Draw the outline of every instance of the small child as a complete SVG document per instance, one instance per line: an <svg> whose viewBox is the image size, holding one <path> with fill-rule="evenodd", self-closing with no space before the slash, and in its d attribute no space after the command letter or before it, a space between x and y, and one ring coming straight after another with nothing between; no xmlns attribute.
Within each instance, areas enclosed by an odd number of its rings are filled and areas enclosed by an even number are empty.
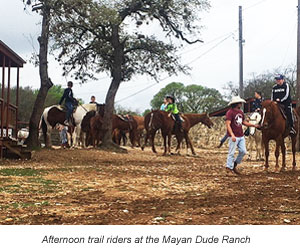
<svg viewBox="0 0 300 250"><path fill-rule="evenodd" d="M182 122L180 118L178 109L173 96L166 96L167 103L168 103L166 107L165 106L165 111L168 112L172 113L174 115L177 125L178 123L179 129L182 133L183 132L182 127Z"/></svg>
<svg viewBox="0 0 300 250"><path fill-rule="evenodd" d="M163 102L160 108L160 110L163 110L163 112L166 108L168 104L167 98L165 97Z"/></svg>

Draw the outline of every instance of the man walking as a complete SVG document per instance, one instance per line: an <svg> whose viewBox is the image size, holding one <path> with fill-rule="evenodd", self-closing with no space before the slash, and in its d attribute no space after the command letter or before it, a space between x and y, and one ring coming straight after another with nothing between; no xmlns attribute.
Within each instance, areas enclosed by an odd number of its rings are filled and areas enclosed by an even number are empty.
<svg viewBox="0 0 300 250"><path fill-rule="evenodd" d="M244 100L238 96L234 96L229 104L230 108L226 114L226 123L227 133L229 137L229 149L227 159L226 170L235 174L239 175L240 173L236 168L238 164L240 164L244 156L247 152L246 150L245 139L242 126L243 125L250 127L254 127L259 128L259 125L255 125L245 121L245 117L243 112L241 108L245 100ZM235 151L238 147L238 155L235 159Z"/></svg>

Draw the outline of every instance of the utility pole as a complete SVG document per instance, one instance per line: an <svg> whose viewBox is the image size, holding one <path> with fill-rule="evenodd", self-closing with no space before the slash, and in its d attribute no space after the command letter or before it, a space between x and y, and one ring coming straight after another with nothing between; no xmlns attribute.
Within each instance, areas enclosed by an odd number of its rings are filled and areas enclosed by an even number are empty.
<svg viewBox="0 0 300 250"><path fill-rule="evenodd" d="M297 79L296 96L296 106L299 107L300 105L300 0L298 0L298 7L297 5L298 13L298 21L297 38ZM299 153L300 150L300 132L297 139L297 141L296 148Z"/></svg>
<svg viewBox="0 0 300 250"><path fill-rule="evenodd" d="M242 99L244 96L243 76L243 45L244 41L243 38L243 30L242 13L242 6L239 6L239 94Z"/></svg>
<svg viewBox="0 0 300 250"><path fill-rule="evenodd" d="M297 5L298 13L298 23L297 40L297 82L296 95L297 107L299 107L300 103L300 0L298 0L298 7Z"/></svg>

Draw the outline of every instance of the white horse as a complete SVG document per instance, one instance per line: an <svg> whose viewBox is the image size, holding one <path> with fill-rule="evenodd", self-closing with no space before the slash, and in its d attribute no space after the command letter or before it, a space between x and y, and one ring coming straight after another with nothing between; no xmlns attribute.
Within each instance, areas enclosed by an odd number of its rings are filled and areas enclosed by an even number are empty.
<svg viewBox="0 0 300 250"><path fill-rule="evenodd" d="M41 120L41 126L43 131L46 147L51 147L51 131L55 128L56 124L60 123L62 125L65 120L65 112L60 105L52 105L54 106L46 107L44 111ZM82 120L86 113L93 110L96 111L97 109L97 105L95 104L83 104L78 106L73 114L75 125L74 131L72 132L72 136L73 142L72 146L76 146L79 144L79 140L81 128L81 124Z"/></svg>
<svg viewBox="0 0 300 250"><path fill-rule="evenodd" d="M249 127L249 133L248 152L248 160L252 160L251 159L253 149L253 145L255 142L256 152L256 160L263 160L263 154L264 149L262 143L262 133L254 127ZM249 123L256 125L261 121L261 116L258 112L254 112L250 117L250 119Z"/></svg>

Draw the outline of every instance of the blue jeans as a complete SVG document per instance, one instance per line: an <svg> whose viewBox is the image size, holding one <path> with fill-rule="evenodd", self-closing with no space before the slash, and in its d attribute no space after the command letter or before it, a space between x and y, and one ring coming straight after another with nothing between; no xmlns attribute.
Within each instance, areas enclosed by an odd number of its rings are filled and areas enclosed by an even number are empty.
<svg viewBox="0 0 300 250"><path fill-rule="evenodd" d="M231 136L229 139L229 149L227 159L227 167L231 169L235 168L234 167L234 162L237 162L235 163L240 164L244 156L247 152L246 149L245 138L244 136L242 137L236 137L236 141L234 142L233 143ZM236 158L234 157L236 148L238 148L238 150L239 152L237 157Z"/></svg>
<svg viewBox="0 0 300 250"><path fill-rule="evenodd" d="M69 121L69 119L70 119L73 112L74 106L73 107L73 103L70 102L66 102L65 105L67 109L66 116L66 120Z"/></svg>

